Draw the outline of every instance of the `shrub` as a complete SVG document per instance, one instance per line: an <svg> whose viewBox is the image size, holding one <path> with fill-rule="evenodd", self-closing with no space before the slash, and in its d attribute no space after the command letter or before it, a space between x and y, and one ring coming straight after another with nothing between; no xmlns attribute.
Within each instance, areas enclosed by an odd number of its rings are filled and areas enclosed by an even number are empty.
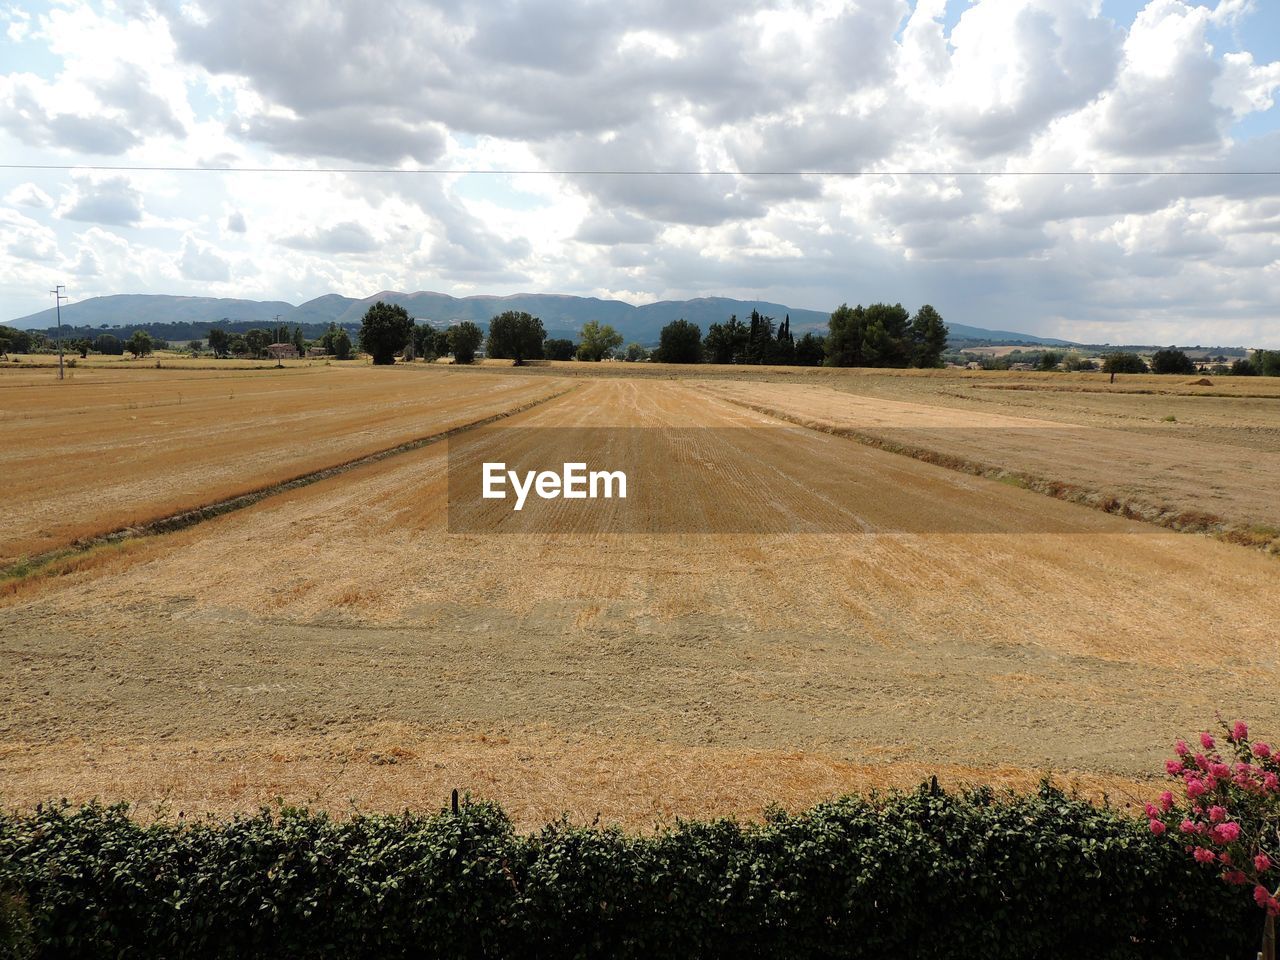
<svg viewBox="0 0 1280 960"><path fill-rule="evenodd" d="M64 957L423 957L588 956L1029 958L1033 957L1168 958L1244 955L1240 921L1251 907L1142 821L1075 799L1046 784L1030 795L948 794L931 786L885 798L847 798L795 815L774 811L762 825L725 821L685 823L648 837L557 822L530 836L518 835L500 809L485 803L464 803L456 813L361 816L344 822L292 809L189 825L140 825L121 806L53 806L28 815L0 815L0 888L11 888L28 903L34 939L46 954Z"/></svg>

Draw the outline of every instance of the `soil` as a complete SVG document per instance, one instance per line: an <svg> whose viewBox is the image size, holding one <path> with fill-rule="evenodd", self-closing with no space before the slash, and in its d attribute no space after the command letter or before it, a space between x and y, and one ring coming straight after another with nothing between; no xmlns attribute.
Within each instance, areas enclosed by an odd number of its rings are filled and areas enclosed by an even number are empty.
<svg viewBox="0 0 1280 960"><path fill-rule="evenodd" d="M175 533L139 540L59 577L31 578L0 603L0 772L4 804L28 804L51 796L124 798L194 811L251 807L275 795L336 810L437 806L452 786L505 800L533 821L564 810L639 827L673 813L756 815L770 799L795 807L853 787L908 785L928 773L1023 786L1050 771L1090 792L1141 796L1174 737L1209 725L1216 709L1267 731L1280 723L1280 581L1274 556L1207 538L1176 533L912 459L751 411L723 394L738 388L640 376L576 377L577 388L503 422L551 460L573 457L566 428L619 428L642 455L682 456L702 483L637 492L641 505L698 518L697 532L614 532L584 523L568 501L476 534L449 531L449 440L369 465ZM491 389L504 398L553 386L548 373L506 379ZM488 407L469 388L501 373L444 374L472 408ZM894 423L924 414L879 401L861 412ZM779 405L812 398L763 383L752 388ZM769 533L723 532L710 516L770 529ZM848 394L823 395L822 413L847 413Z"/></svg>

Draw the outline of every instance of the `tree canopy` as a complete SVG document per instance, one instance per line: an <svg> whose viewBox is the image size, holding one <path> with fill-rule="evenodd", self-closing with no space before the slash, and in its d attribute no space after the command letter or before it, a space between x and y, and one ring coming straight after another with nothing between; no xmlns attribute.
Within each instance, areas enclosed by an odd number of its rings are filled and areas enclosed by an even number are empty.
<svg viewBox="0 0 1280 960"><path fill-rule="evenodd" d="M450 328L449 333L449 346L456 364L470 364L475 359L475 353L483 339L483 334L479 326L470 321L464 321Z"/></svg>
<svg viewBox="0 0 1280 960"><path fill-rule="evenodd" d="M663 327L660 333L659 345L654 357L655 361L667 363L700 363L702 358L702 331L698 326L684 319L677 319Z"/></svg>
<svg viewBox="0 0 1280 960"><path fill-rule="evenodd" d="M507 311L491 318L485 352L489 358L512 359L517 367L528 359L541 359L543 355L543 342L546 336L541 320L525 312Z"/></svg>
<svg viewBox="0 0 1280 960"><path fill-rule="evenodd" d="M571 340L560 338L552 338L544 341L543 350L545 359L565 361L573 359L576 348Z"/></svg>
<svg viewBox="0 0 1280 960"><path fill-rule="evenodd" d="M874 303L866 307L843 304L830 314L829 331L825 345L827 366L905 367L910 366L934 367L939 365L949 332L939 313L930 305L922 306L913 319L901 304Z"/></svg>
<svg viewBox="0 0 1280 960"><path fill-rule="evenodd" d="M377 301L374 305L370 306L363 317L359 337L361 349L369 353L376 365L394 364L396 354L402 351L412 336L413 322L404 306Z"/></svg>
<svg viewBox="0 0 1280 960"><path fill-rule="evenodd" d="M1183 351L1171 348L1157 351L1152 355L1151 364L1151 372L1158 374L1192 374L1196 372L1196 365Z"/></svg>
<svg viewBox="0 0 1280 960"><path fill-rule="evenodd" d="M577 354L578 360L593 362L598 362L623 344L624 338L610 324L603 325L596 321L589 321L582 326Z"/></svg>
<svg viewBox="0 0 1280 960"><path fill-rule="evenodd" d="M153 342L151 337L146 331L140 330L135 330L129 339L126 345L127 349L137 358L149 355L152 351L153 347Z"/></svg>
<svg viewBox="0 0 1280 960"><path fill-rule="evenodd" d="M1114 352L1106 355L1104 359L1103 368L1104 372L1113 374L1118 373L1144 373L1148 372L1147 364L1138 354L1130 352Z"/></svg>

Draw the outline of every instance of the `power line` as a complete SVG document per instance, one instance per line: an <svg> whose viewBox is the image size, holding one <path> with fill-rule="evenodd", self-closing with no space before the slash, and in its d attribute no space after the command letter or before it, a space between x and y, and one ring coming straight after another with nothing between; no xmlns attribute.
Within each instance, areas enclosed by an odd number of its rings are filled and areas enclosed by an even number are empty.
<svg viewBox="0 0 1280 960"><path fill-rule="evenodd" d="M128 172L293 174L390 174L440 176L447 175L522 176L550 175L563 176L648 177L827 177L850 178L889 176L906 177L1098 177L1261 177L1280 176L1280 170L929 170L632 170L550 169L425 168L369 167L228 167L140 165L2 163L0 170Z"/></svg>

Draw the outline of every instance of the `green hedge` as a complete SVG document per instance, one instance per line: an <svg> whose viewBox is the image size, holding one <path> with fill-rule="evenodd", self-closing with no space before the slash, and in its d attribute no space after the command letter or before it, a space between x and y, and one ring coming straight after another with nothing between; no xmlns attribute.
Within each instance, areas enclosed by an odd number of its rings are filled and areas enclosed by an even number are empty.
<svg viewBox="0 0 1280 960"><path fill-rule="evenodd" d="M0 917L12 956L23 956L26 936L38 957L297 957L678 957L1147 958L1252 957L1261 922L1249 899L1194 864L1173 840L1151 836L1144 822L1067 796L1046 784L1037 794L997 796L987 790L956 796L925 787L912 794L839 800L798 815L771 814L763 825L694 821L648 837L555 823L532 835L519 835L499 808L485 803L465 803L456 814L364 816L342 822L292 808L218 822L140 826L122 806L49 807L27 815L0 816Z"/></svg>

